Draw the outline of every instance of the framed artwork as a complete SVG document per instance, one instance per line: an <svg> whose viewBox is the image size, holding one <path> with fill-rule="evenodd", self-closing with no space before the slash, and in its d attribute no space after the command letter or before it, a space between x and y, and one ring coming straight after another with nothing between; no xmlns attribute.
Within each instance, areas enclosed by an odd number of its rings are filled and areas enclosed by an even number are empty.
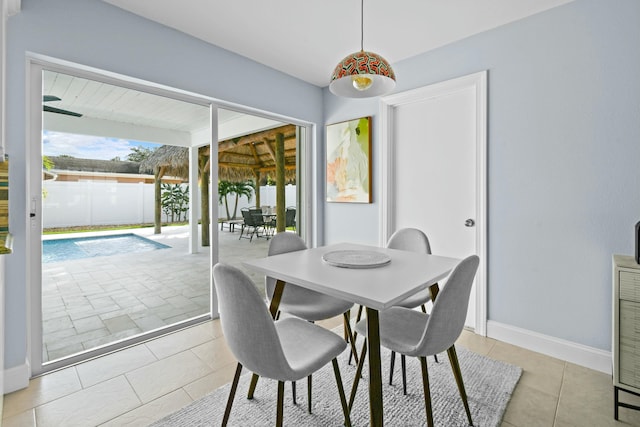
<svg viewBox="0 0 640 427"><path fill-rule="evenodd" d="M326 202L367 203L371 203L372 199L371 192L371 117L364 117L326 126Z"/></svg>

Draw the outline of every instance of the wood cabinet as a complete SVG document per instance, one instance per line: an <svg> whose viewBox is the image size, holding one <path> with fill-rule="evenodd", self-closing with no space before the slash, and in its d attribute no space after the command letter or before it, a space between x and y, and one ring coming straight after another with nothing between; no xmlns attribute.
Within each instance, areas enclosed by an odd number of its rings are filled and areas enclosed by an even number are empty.
<svg viewBox="0 0 640 427"><path fill-rule="evenodd" d="M614 399L614 416L617 421L619 407L625 407L638 410L640 407L620 402L618 397L620 390L640 396L640 266L632 256L613 255L613 321L612 344Z"/></svg>

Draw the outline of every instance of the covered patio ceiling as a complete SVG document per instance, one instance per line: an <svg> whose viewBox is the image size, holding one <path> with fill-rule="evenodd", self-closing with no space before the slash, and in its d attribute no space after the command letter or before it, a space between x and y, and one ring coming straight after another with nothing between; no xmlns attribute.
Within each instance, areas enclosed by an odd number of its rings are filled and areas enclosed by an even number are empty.
<svg viewBox="0 0 640 427"><path fill-rule="evenodd" d="M81 77L73 76L58 72L45 70L43 74L43 95L56 97L61 99L42 103L47 106L79 113L83 117L77 117L49 112L43 112L44 127L48 130L69 133L109 137L187 147L208 144L210 139L210 117L209 106L205 103L197 104ZM286 123L228 109L218 108L218 137L221 142L280 127Z"/></svg>

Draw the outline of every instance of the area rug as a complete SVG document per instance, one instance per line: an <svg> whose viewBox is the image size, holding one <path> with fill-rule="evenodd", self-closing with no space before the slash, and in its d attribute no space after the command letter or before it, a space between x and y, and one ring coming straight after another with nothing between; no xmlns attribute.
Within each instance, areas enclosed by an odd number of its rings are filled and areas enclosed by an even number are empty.
<svg viewBox="0 0 640 427"><path fill-rule="evenodd" d="M499 425L511 395L522 373L521 368L488 358L460 347L456 347L474 424L477 427L491 427ZM297 404L293 405L290 382L285 385L284 426L343 426L344 420L332 368L330 363L314 375L312 385L312 414L307 413L307 380L297 382ZM426 422L423 392L419 360L407 357L407 395L403 395L399 356L397 358L393 385L388 385L389 351L383 348L381 352L382 358L384 421L386 426L424 426ZM442 353L437 364L432 357L428 358L428 366L432 397L434 422L436 426L468 426L465 411L456 386L446 353ZM251 375L245 373L241 377L232 410L229 426L271 426L275 424L276 408L277 382L263 378L258 383L253 400L247 400L246 395ZM154 423L152 427L199 426L220 426L231 384L227 384L176 412ZM367 366L365 367L351 415L352 426L369 426ZM339 356L341 374L348 400L356 368L353 363L347 366L348 351Z"/></svg>

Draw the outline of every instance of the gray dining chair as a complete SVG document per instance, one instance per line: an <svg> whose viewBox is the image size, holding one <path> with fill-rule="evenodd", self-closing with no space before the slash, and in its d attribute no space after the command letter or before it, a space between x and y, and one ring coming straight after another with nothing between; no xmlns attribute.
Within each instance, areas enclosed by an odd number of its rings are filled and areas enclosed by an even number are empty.
<svg viewBox="0 0 640 427"><path fill-rule="evenodd" d="M431 248L429 240L426 234L421 230L414 228L401 228L392 234L387 242L386 248L431 254ZM396 306L413 309L421 306L422 313L426 313L426 305L431 299L431 295L429 289L425 289L414 294L396 304ZM406 376L406 357L401 354L401 368L403 384L403 393L407 395ZM393 385L393 379L396 355L392 350L390 360L389 385ZM360 306L357 313L356 322L360 321L362 313L362 306ZM437 355L433 354L435 361L438 362ZM357 336L357 332L355 332L353 337Z"/></svg>
<svg viewBox="0 0 640 427"><path fill-rule="evenodd" d="M429 240L424 232L415 228L402 228L393 233L390 237L387 243L387 248L432 254ZM395 305L411 309L420 307L423 313L426 313L426 305L431 299L431 295L429 289L424 289L410 296ZM403 393L407 395L406 378L406 356L401 354L401 368L403 384ZM392 351L390 359L390 365L389 384L392 386L396 354ZM436 362L438 361L436 353L433 355Z"/></svg>
<svg viewBox="0 0 640 427"><path fill-rule="evenodd" d="M433 427L432 408L426 357L447 350L451 366L466 413L469 425L473 425L461 371L454 345L462 331L466 317L471 289L480 259L475 255L471 255L460 262L451 273L446 283L438 293L434 301L430 314L403 307L394 307L380 312L379 321L380 345L404 355L418 357L421 364L427 422L428 427ZM356 331L365 336L365 344L362 350L349 403L349 409L352 407L365 359L367 328L365 319L356 324Z"/></svg>
<svg viewBox="0 0 640 427"><path fill-rule="evenodd" d="M347 346L344 340L331 331L303 320L291 317L274 322L263 300L249 277L236 267L218 263L213 268L214 284L219 303L219 310L223 334L230 349L238 362L221 426L227 425L241 372L244 367L258 375L278 381L276 420L276 426L283 426L283 404L284 382L297 380L308 376L332 361L346 427L351 425L346 399L336 358Z"/></svg>
<svg viewBox="0 0 640 427"><path fill-rule="evenodd" d="M429 240L424 232L415 228L402 228L393 233L387 242L386 248L432 254ZM428 288L410 296L395 305L408 308L415 308L420 306L423 312L426 313L426 308L425 304L431 300L431 295Z"/></svg>
<svg viewBox="0 0 640 427"><path fill-rule="evenodd" d="M345 341L351 345L351 355L355 354L357 364L358 361L356 349L350 322L350 310L354 304L348 301L337 298L298 286L294 284L286 283L279 305L278 313L286 313L300 318L310 322L318 321L342 315L343 319ZM273 236L268 249L268 256L307 249L305 242L297 234L289 232L280 232ZM267 276L265 280L265 289L267 298L270 303L275 290L276 279ZM312 377L308 376L308 409L311 413L311 389ZM293 384L293 399L295 404L295 384Z"/></svg>

